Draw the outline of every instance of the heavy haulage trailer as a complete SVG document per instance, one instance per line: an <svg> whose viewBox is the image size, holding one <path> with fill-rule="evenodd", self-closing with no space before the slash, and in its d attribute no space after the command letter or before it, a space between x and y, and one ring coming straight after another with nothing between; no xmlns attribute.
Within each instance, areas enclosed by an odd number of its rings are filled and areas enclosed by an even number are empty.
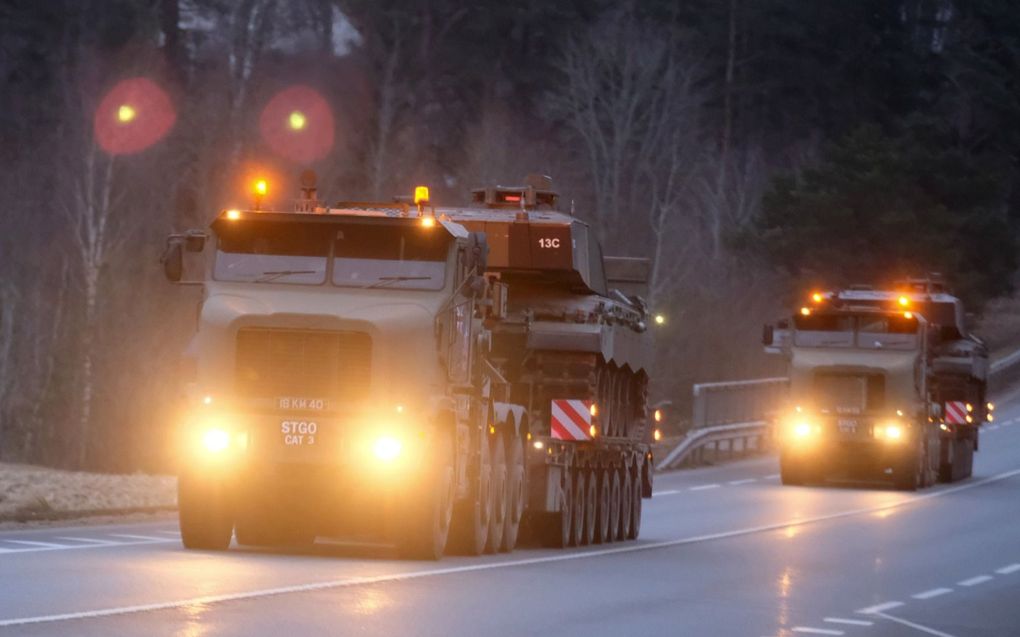
<svg viewBox="0 0 1020 637"><path fill-rule="evenodd" d="M197 330L182 359L187 404L182 414L179 513L183 544L188 548L226 549L233 536L239 544L265 546L308 543L318 536L386 538L406 557L436 559L448 550L469 554L512 550L526 532L557 548L638 537L643 499L652 495L652 465L647 397L649 352L646 305L637 293L648 277L646 261L605 258L586 224L558 210L549 179L530 177L523 186L487 188L474 192L471 207L433 207L426 188L417 188L414 197L393 202L342 202L330 207L316 200L313 177L306 175L294 212L224 210L208 231L170 235L163 263L169 280L183 282L185 252L204 255L203 292Z"/></svg>
<svg viewBox="0 0 1020 637"><path fill-rule="evenodd" d="M791 318L766 327L765 342L768 351L785 355L789 362L790 396L778 423L781 473L784 484L800 484L838 475L857 477L887 476L900 488L913 489L933 484L936 480L951 481L970 476L981 422L991 418L992 404L984 402L988 360L982 342L962 330L962 308L956 298L930 287L930 280L906 282L890 292L857 286L848 290L813 294L810 302Z"/></svg>

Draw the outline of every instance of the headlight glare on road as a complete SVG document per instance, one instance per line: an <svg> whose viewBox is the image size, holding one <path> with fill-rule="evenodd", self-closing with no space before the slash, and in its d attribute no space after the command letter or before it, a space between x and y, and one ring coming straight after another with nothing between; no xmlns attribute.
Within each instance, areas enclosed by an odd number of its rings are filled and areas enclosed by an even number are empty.
<svg viewBox="0 0 1020 637"><path fill-rule="evenodd" d="M394 460L401 454L402 448L402 442L397 438L390 436L382 436L375 440L372 447L374 456L378 459L384 462L390 462Z"/></svg>

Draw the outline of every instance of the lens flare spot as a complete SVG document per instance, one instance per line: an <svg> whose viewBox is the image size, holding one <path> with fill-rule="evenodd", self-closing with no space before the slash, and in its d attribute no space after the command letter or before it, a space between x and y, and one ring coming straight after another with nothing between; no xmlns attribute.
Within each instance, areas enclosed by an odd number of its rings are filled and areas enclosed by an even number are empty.
<svg viewBox="0 0 1020 637"><path fill-rule="evenodd" d="M335 124L332 111L326 99L315 89L304 85L296 85L286 88L273 96L262 111L259 122L260 133L266 144L276 153L291 161L305 164L324 159L334 147Z"/></svg>
<svg viewBox="0 0 1020 637"><path fill-rule="evenodd" d="M294 110L296 111L291 112L288 119L288 123L291 129L296 131L300 131L304 129L307 123L307 119L301 111Z"/></svg>
<svg viewBox="0 0 1020 637"><path fill-rule="evenodd" d="M120 123L128 123L132 121L136 118L137 114L136 110L130 104L125 104L120 106L117 112L117 118Z"/></svg>
<svg viewBox="0 0 1020 637"><path fill-rule="evenodd" d="M93 127L95 142L106 152L112 155L124 155L138 153L154 145L169 133L176 121L175 109L167 93L152 80L142 77L135 77L120 81L109 90L100 101L94 114Z"/></svg>

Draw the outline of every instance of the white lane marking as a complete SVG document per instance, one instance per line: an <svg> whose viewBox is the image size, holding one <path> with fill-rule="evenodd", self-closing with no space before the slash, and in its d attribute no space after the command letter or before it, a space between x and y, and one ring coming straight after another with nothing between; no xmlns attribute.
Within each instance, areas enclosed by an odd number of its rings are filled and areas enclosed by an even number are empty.
<svg viewBox="0 0 1020 637"><path fill-rule="evenodd" d="M204 604L210 604L267 597L285 594L335 589L448 575L568 561L668 548L770 532L787 528L874 513L878 511L901 508L910 504L936 498L1011 478L1020 474L1020 468L979 480L920 495L915 495L895 503L849 510L807 518L684 538L596 550L582 550L549 556L473 564L444 568L430 569L405 573L326 581L168 601L131 606L113 607L59 614L0 619L0 627L19 626L91 618L114 616L171 609ZM892 602L893 606L883 605L885 610L902 604ZM879 612L877 606L862 611ZM97 546L72 548L105 548Z"/></svg>
<svg viewBox="0 0 1020 637"><path fill-rule="evenodd" d="M180 537L180 532L178 531L161 530L159 531L155 531L158 533L172 536L176 537Z"/></svg>
<svg viewBox="0 0 1020 637"><path fill-rule="evenodd" d="M843 618L827 617L822 621L829 623L845 625L860 626L872 626L874 622L865 620L849 619Z"/></svg>
<svg viewBox="0 0 1020 637"><path fill-rule="evenodd" d="M664 491L653 491L653 499L655 496L674 495L682 492L679 490L668 490Z"/></svg>
<svg viewBox="0 0 1020 637"><path fill-rule="evenodd" d="M749 478L747 479L737 480L728 482L729 485L733 486L737 486L752 483L758 480L755 478Z"/></svg>
<svg viewBox="0 0 1020 637"><path fill-rule="evenodd" d="M95 539L91 538L69 537L59 537L55 539L57 539L78 542L90 544L107 545L114 545L119 543L106 540Z"/></svg>
<svg viewBox="0 0 1020 637"><path fill-rule="evenodd" d="M142 545L151 545L161 543L172 543L180 540L175 540L158 538L154 540L136 541L127 541L111 542L100 544L55 545L47 547L38 547L15 549L0 548L0 554L20 554L40 552L73 550L100 549L114 547L122 547Z"/></svg>
<svg viewBox="0 0 1020 637"><path fill-rule="evenodd" d="M884 611L903 606L903 603L898 601L891 601L860 609L854 612L862 614L879 614Z"/></svg>
<svg viewBox="0 0 1020 637"><path fill-rule="evenodd" d="M717 483L712 483L714 484L701 485L689 487L688 491L698 491L719 488L722 486Z"/></svg>
<svg viewBox="0 0 1020 637"><path fill-rule="evenodd" d="M35 547L60 548L65 548L67 545L49 542L19 540L5 539L3 542L28 546Z"/></svg>
<svg viewBox="0 0 1020 637"><path fill-rule="evenodd" d="M929 599L953 592L953 590L949 588L937 588L912 595L913 598L919 600L925 600Z"/></svg>
<svg viewBox="0 0 1020 637"><path fill-rule="evenodd" d="M986 431L994 431L999 429L999 425L991 425L986 428Z"/></svg>
<svg viewBox="0 0 1020 637"><path fill-rule="evenodd" d="M824 635L838 636L846 634L845 632L840 630L817 628L799 626L792 628L792 632L798 633Z"/></svg>
<svg viewBox="0 0 1020 637"><path fill-rule="evenodd" d="M147 541L162 542L167 542L172 541L165 538L159 537L141 535L125 534L108 534L112 537L124 538L126 539Z"/></svg>
<svg viewBox="0 0 1020 637"><path fill-rule="evenodd" d="M954 637L954 636L923 625L900 618L882 613L877 613L876 616L914 629L936 637Z"/></svg>
<svg viewBox="0 0 1020 637"><path fill-rule="evenodd" d="M777 472L776 474L772 474L764 476L762 479L765 480L777 479L781 476Z"/></svg>
<svg viewBox="0 0 1020 637"><path fill-rule="evenodd" d="M1004 575L1010 574L1020 570L1020 563L1015 563L996 570L995 572L999 574Z"/></svg>
<svg viewBox="0 0 1020 637"><path fill-rule="evenodd" d="M993 579L993 577L988 575L982 575L974 577L956 583L961 586L968 587L975 586L989 581Z"/></svg>

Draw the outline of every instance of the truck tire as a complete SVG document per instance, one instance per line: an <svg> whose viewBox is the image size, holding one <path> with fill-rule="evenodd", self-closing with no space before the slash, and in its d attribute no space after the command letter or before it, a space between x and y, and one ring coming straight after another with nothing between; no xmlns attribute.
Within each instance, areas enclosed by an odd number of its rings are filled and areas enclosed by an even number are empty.
<svg viewBox="0 0 1020 637"><path fill-rule="evenodd" d="M485 549L485 553L496 553L501 549L503 542L503 535L508 514L508 504L507 481L508 469L504 437L501 433L491 437L491 456L492 508L490 522L488 526L488 537Z"/></svg>
<svg viewBox="0 0 1020 637"><path fill-rule="evenodd" d="M517 544L519 538L521 522L526 504L526 492L523 444L520 438L511 435L507 452L508 467L507 480L508 508L503 532L501 551L506 552L513 551Z"/></svg>
<svg viewBox="0 0 1020 637"><path fill-rule="evenodd" d="M491 517L493 495L492 491L490 449L487 443L480 445L478 473L474 478L474 487L472 495L464 502L458 503L454 511L454 522L452 528L454 535L454 547L457 553L468 555L479 555L483 553L488 540L488 529Z"/></svg>
<svg viewBox="0 0 1020 637"><path fill-rule="evenodd" d="M609 517L609 541L612 542L618 539L618 534L620 526L621 510L621 486L620 474L617 469L613 468L610 471L610 494Z"/></svg>
<svg viewBox="0 0 1020 637"><path fill-rule="evenodd" d="M628 539L630 535L633 511L632 504L633 491L631 473L627 470L623 468L622 473L621 498L620 521L619 531L617 538L621 541Z"/></svg>
<svg viewBox="0 0 1020 637"><path fill-rule="evenodd" d="M597 531L598 480L596 471L591 470L586 473L584 530L583 545L590 545L595 543Z"/></svg>
<svg viewBox="0 0 1020 637"><path fill-rule="evenodd" d="M273 527L273 519L265 504L259 501L238 503L235 526L235 537L238 544L249 546L271 546L279 543L278 534Z"/></svg>
<svg viewBox="0 0 1020 637"><path fill-rule="evenodd" d="M598 471L598 486L596 520L596 534L595 541L599 544L608 543L610 541L610 516L611 480L609 471L605 469Z"/></svg>
<svg viewBox="0 0 1020 637"><path fill-rule="evenodd" d="M581 468L574 472L573 483L574 496L573 497L573 518L571 522L571 533L570 546L582 546L584 543L584 531L586 515L586 506L587 495L585 473Z"/></svg>
<svg viewBox="0 0 1020 637"><path fill-rule="evenodd" d="M572 537L571 528L573 517L573 488L571 472L568 468L564 467L561 472L560 491L560 511L548 515L544 531L544 543L547 547L556 548L564 548L569 546Z"/></svg>
<svg viewBox="0 0 1020 637"><path fill-rule="evenodd" d="M642 480L640 475L634 475L632 483L632 509L630 531L628 535L628 539L636 539L640 536L641 520L643 505L642 501L643 497Z"/></svg>
<svg viewBox="0 0 1020 637"><path fill-rule="evenodd" d="M804 470L803 463L788 456L788 455L780 452L780 476L782 484L788 486L800 486L804 484L806 476Z"/></svg>
<svg viewBox="0 0 1020 637"><path fill-rule="evenodd" d="M448 434L437 437L435 448L435 464L427 469L424 484L425 489L421 496L409 502L405 512L407 516L401 528L397 542L398 553L405 559L438 560L443 556L449 539L456 488L454 476L452 438Z"/></svg>
<svg viewBox="0 0 1020 637"><path fill-rule="evenodd" d="M902 461L894 468L893 482L896 489L909 491L915 491L924 486L926 457L924 442L916 442L916 448L909 458Z"/></svg>
<svg viewBox="0 0 1020 637"><path fill-rule="evenodd" d="M178 478L178 507L179 523L183 547L188 549L211 550L224 550L228 548L232 536L234 523L232 505L228 487L218 480L185 474Z"/></svg>

